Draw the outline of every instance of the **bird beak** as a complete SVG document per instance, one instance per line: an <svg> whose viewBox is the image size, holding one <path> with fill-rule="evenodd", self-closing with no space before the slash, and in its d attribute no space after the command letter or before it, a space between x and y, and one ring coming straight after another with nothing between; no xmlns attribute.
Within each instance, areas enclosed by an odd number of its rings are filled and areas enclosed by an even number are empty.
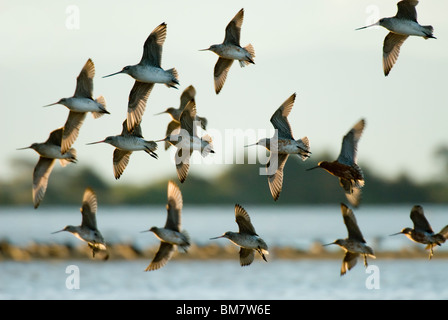
<svg viewBox="0 0 448 320"><path fill-rule="evenodd" d="M154 142L160 142L165 141L169 138L167 137L164 138L159 140L155 140Z"/></svg>
<svg viewBox="0 0 448 320"><path fill-rule="evenodd" d="M31 148L31 146L27 146L29 147L25 147L16 149L17 150L23 150Z"/></svg>
<svg viewBox="0 0 448 320"><path fill-rule="evenodd" d="M123 71L119 71L119 72L114 73L101 77L104 78L109 77L115 75L122 73L123 73Z"/></svg>
<svg viewBox="0 0 448 320"><path fill-rule="evenodd" d="M63 229L61 230L50 233L53 234L58 233L66 230Z"/></svg>
<svg viewBox="0 0 448 320"><path fill-rule="evenodd" d="M89 145L101 143L105 142L105 140L102 140L100 141L89 143L86 144Z"/></svg>
<svg viewBox="0 0 448 320"><path fill-rule="evenodd" d="M375 23L370 25L355 29L356 30L354 31L359 30L375 26L379 26L380 25L379 22L379 21Z"/></svg>
<svg viewBox="0 0 448 320"><path fill-rule="evenodd" d="M59 104L59 101L57 102L46 105L42 106L45 107L51 106Z"/></svg>
<svg viewBox="0 0 448 320"><path fill-rule="evenodd" d="M391 234L390 236L392 236L402 234L402 232L398 232L398 233Z"/></svg>
<svg viewBox="0 0 448 320"><path fill-rule="evenodd" d="M149 228L148 230L140 231L140 233L143 233L151 231Z"/></svg>
<svg viewBox="0 0 448 320"><path fill-rule="evenodd" d="M212 240L220 238L224 238L224 235L221 235L221 236L210 238L210 240Z"/></svg>
<svg viewBox="0 0 448 320"><path fill-rule="evenodd" d="M327 246L335 244L335 242L331 242L333 243L324 244L321 246Z"/></svg>
<svg viewBox="0 0 448 320"><path fill-rule="evenodd" d="M160 112L153 115L160 115L166 113L166 111L164 111Z"/></svg>
<svg viewBox="0 0 448 320"><path fill-rule="evenodd" d="M306 169L306 171L309 171L320 167L318 166L317 166L310 168Z"/></svg>
<svg viewBox="0 0 448 320"><path fill-rule="evenodd" d="M201 49L197 51L208 51L210 49L208 48L206 49Z"/></svg>
<svg viewBox="0 0 448 320"><path fill-rule="evenodd" d="M258 141L257 143L252 144L244 146L244 147L248 147L258 145Z"/></svg>

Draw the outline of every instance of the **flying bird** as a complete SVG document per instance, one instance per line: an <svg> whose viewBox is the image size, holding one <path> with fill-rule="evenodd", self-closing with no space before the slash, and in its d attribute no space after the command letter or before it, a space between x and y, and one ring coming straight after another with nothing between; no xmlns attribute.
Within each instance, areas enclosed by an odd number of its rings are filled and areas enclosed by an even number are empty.
<svg viewBox="0 0 448 320"><path fill-rule="evenodd" d="M52 233L57 233L65 231L72 233L76 237L82 241L87 242L88 246L92 249L92 256L95 257L95 254L100 251L105 251L107 250L106 244L102 235L97 226L96 216L97 212L97 197L94 191L90 188L86 188L83 197L82 202L82 206L80 210L82 215L82 220L81 225L77 226L68 225L63 229ZM109 254L106 252L105 260L109 259Z"/></svg>
<svg viewBox="0 0 448 320"><path fill-rule="evenodd" d="M197 134L197 115L196 104L194 99L189 101L182 112L180 119L180 128L179 133L171 133L163 139L155 141L157 142L166 141L177 148L175 155L175 161L177 174L180 182L183 183L186 179L188 175L191 155L195 150L200 152L203 157L204 157L211 153L214 153L212 141L211 137L207 135L200 137Z"/></svg>
<svg viewBox="0 0 448 320"><path fill-rule="evenodd" d="M255 64L254 60L255 54L254 47L250 44L243 48L240 45L240 36L244 15L244 9L241 9L229 23L226 28L224 40L222 44L215 44L210 46L209 48L200 50L201 51L211 51L215 53L219 56L218 60L214 68L214 85L216 94L219 94L225 83L229 69L232 65L234 60L238 60L241 68L249 64Z"/></svg>
<svg viewBox="0 0 448 320"><path fill-rule="evenodd" d="M283 170L289 156L294 154L299 156L304 161L309 158L311 153L310 150L309 140L306 136L296 141L293 137L292 130L287 117L288 117L292 109L296 96L295 92L281 105L271 117L270 121L276 130L273 138L265 138L261 139L253 145L261 145L271 152L267 167L268 183L272 196L275 201L278 199L282 190L283 182Z"/></svg>
<svg viewBox="0 0 448 320"><path fill-rule="evenodd" d="M172 120L167 126L166 135L167 137L171 134L178 134L180 127L180 116L185 107L189 101L195 99L196 91L192 84L185 89L181 95L180 100L180 104L178 108L170 107L164 111L158 114L166 113L170 115ZM199 121L202 129L206 130L207 124L208 122L206 118L202 117L196 116L197 121ZM167 140L165 143L165 150L167 150L171 145Z"/></svg>
<svg viewBox="0 0 448 320"><path fill-rule="evenodd" d="M153 141L148 141L143 138L140 125L137 125L132 131L128 131L127 120L124 120L122 127L122 131L120 135L110 136L107 137L103 140L87 144L107 143L115 147L113 155L113 170L115 179L119 179L128 165L131 154L135 151L144 151L155 159L159 158L155 151L157 150L157 143Z"/></svg>
<svg viewBox="0 0 448 320"><path fill-rule="evenodd" d="M327 161L320 161L317 166L306 170L311 170L317 168L322 168L331 174L339 178L340 186L344 189L346 197L352 206L358 207L361 200L361 189L365 184L363 172L357 163L357 148L359 140L363 132L365 125L365 120L361 119L344 137L342 143L341 151L337 159L337 160L331 162Z"/></svg>
<svg viewBox="0 0 448 320"><path fill-rule="evenodd" d="M80 129L86 117L87 112L91 112L95 119L100 117L105 114L110 114L106 108L106 102L104 97L100 95L97 99L93 99L93 79L95 75L95 67L92 60L88 59L77 78L77 83L75 92L73 96L68 98L61 98L58 102L47 105L48 106L59 104L66 106L70 111L64 127L61 145L61 151L63 154L68 151L78 137Z"/></svg>
<svg viewBox="0 0 448 320"><path fill-rule="evenodd" d="M266 255L269 254L267 245L263 239L258 236L247 212L243 207L236 203L235 208L235 218L239 228L238 232L227 231L223 235L209 239L211 240L221 238L226 238L236 245L240 247L239 256L240 254L240 266L248 266L254 261L255 255L255 250L259 253L263 260L267 262Z"/></svg>
<svg viewBox="0 0 448 320"><path fill-rule="evenodd" d="M153 226L148 230L142 232L152 231L161 242L160 246L152 261L148 266L145 271L151 271L156 270L166 265L169 260L171 259L177 248L179 248L186 253L190 245L190 239L188 234L185 230L181 231L181 216L183 205L183 201L181 192L178 186L172 181L168 181L168 193L167 191L168 198L166 207L167 209L167 218L165 227L161 228Z"/></svg>
<svg viewBox="0 0 448 320"><path fill-rule="evenodd" d="M129 75L136 80L131 91L130 99L144 99L145 103L129 103L127 112L128 130L131 131L135 126L141 122L142 116L145 110L146 105L146 101L152 89L156 83L164 84L168 87L177 89L176 85L179 85L178 74L175 68L164 70L161 66L162 50L166 37L167 27L166 23L162 23L153 30L146 40L143 47L143 54L139 64L126 66L120 71L103 77L103 78L112 76L117 74L124 73Z"/></svg>
<svg viewBox="0 0 448 320"><path fill-rule="evenodd" d="M345 205L346 204L341 203L341 209L343 217L344 223L346 226L348 233L348 238L344 239L338 239L331 243L324 245L325 246L335 244L341 247L345 251L345 255L343 259L340 276L345 275L347 271L352 269L357 263L358 257L362 254L364 261L364 266L367 267L368 265L367 260L367 256L372 258L376 258L373 251L371 247L367 246L366 242L360 230L358 225L354 214L352 210Z"/></svg>
<svg viewBox="0 0 448 320"><path fill-rule="evenodd" d="M415 205L411 210L410 217L414 225L414 228L407 227L403 229L399 232L392 235L403 234L408 238L413 241L417 243L425 244L427 245L425 249L430 250L429 259L431 259L433 255L433 249L436 245L441 246L445 242L448 237L448 225L443 228L440 232L435 234L424 214L423 207L419 205Z"/></svg>
<svg viewBox="0 0 448 320"><path fill-rule="evenodd" d="M429 25L425 26L420 25L417 21L417 16L416 7L419 1L415 0L404 0L397 3L398 10L396 15L393 17L383 18L374 24L356 29L357 30L363 29L374 26L382 26L390 31L384 40L383 47L383 67L384 75L387 76L396 62L400 53L400 49L405 40L410 36L417 36L422 37L425 39L432 38L436 39L433 35L433 27Z"/></svg>
<svg viewBox="0 0 448 320"><path fill-rule="evenodd" d="M75 163L77 160L76 155L77 157L76 149L71 148L64 153L61 153L61 143L63 135L63 128L59 128L51 132L47 140L42 143L33 143L28 147L17 149L21 150L29 148L35 150L40 156L40 157L33 171L33 184L32 195L35 210L39 206L45 195L50 175L53 169L55 163L55 159L59 159L61 166L64 167L69 163Z"/></svg>

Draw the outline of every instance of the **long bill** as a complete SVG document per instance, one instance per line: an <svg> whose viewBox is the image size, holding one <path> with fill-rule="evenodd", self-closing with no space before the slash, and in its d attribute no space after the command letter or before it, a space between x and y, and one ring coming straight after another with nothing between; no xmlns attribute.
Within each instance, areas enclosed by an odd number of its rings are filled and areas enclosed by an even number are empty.
<svg viewBox="0 0 448 320"><path fill-rule="evenodd" d="M104 140L100 140L102 141L90 142L92 143L87 143L87 145L98 144L99 143L103 143L106 141Z"/></svg>
<svg viewBox="0 0 448 320"><path fill-rule="evenodd" d="M29 149L32 147L30 146L27 147L19 148L15 149L18 150L22 150Z"/></svg>
<svg viewBox="0 0 448 320"><path fill-rule="evenodd" d="M331 242L331 243L324 244L321 246L327 246L335 244L335 242Z"/></svg>
<svg viewBox="0 0 448 320"><path fill-rule="evenodd" d="M221 236L210 238L210 240L212 240L220 238L224 238L224 235L221 235Z"/></svg>
<svg viewBox="0 0 448 320"><path fill-rule="evenodd" d="M314 167L312 167L305 170L308 171L321 167L320 166L316 166Z"/></svg>
<svg viewBox="0 0 448 320"><path fill-rule="evenodd" d="M56 103L47 104L49 105L45 105L42 107L46 107L56 105L60 103L58 102L54 102Z"/></svg>
<svg viewBox="0 0 448 320"><path fill-rule="evenodd" d="M247 147L254 146L258 145L258 141L257 143L246 145L243 147Z"/></svg>
<svg viewBox="0 0 448 320"><path fill-rule="evenodd" d="M362 27L355 29L356 30L354 31L359 30L375 26L379 26L380 25L379 21L373 24Z"/></svg>
<svg viewBox="0 0 448 320"><path fill-rule="evenodd" d="M61 229L61 230L50 233L53 234L65 231L65 229Z"/></svg>
<svg viewBox="0 0 448 320"><path fill-rule="evenodd" d="M388 235L391 236L402 234L402 232L398 232L396 233Z"/></svg>
<svg viewBox="0 0 448 320"><path fill-rule="evenodd" d="M118 71L120 72L117 72L101 77L104 78L116 75L122 73L122 71Z"/></svg>

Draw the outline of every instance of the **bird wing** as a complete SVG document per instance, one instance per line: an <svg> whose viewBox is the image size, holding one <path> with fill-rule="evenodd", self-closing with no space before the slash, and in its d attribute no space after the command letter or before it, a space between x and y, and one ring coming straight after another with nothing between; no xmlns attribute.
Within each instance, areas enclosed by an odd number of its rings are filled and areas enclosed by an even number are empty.
<svg viewBox="0 0 448 320"><path fill-rule="evenodd" d="M408 37L407 35L403 35L391 32L385 37L383 45L383 69L385 76L387 76L397 60L399 55L401 46Z"/></svg>
<svg viewBox="0 0 448 320"><path fill-rule="evenodd" d="M410 217L413 222L415 231L421 231L430 233L434 233L433 230L430 225L424 214L424 211L422 207L418 205L415 205L411 210Z"/></svg>
<svg viewBox="0 0 448 320"><path fill-rule="evenodd" d="M346 252L344 257L343 260L341 268L341 276L345 274L347 271L352 269L357 263L358 257L359 257L359 253Z"/></svg>
<svg viewBox="0 0 448 320"><path fill-rule="evenodd" d="M161 242L159 249L156 254L152 261L149 265L145 270L146 271L151 271L156 270L166 265L166 263L170 260L173 255L175 251L175 246L171 244L165 242Z"/></svg>
<svg viewBox="0 0 448 320"><path fill-rule="evenodd" d="M415 22L417 22L417 16L416 7L419 1L415 0L404 0L397 3L398 10L396 15L395 17L400 19L411 20Z"/></svg>
<svg viewBox="0 0 448 320"><path fill-rule="evenodd" d="M64 126L61 144L61 153L63 154L67 152L78 137L80 129L86 117L86 113L82 112L76 112L70 111L67 119Z"/></svg>
<svg viewBox="0 0 448 320"><path fill-rule="evenodd" d="M155 84L151 83L146 83L138 81L135 81L134 85L131 90L129 95L128 108L127 110L128 130L132 131L134 127L142 121L142 117L144 112L146 108L147 101L150 93Z"/></svg>
<svg viewBox="0 0 448 320"><path fill-rule="evenodd" d="M90 188L86 188L86 189L83 196L82 203L81 211L82 215L82 221L81 226L85 226L93 230L97 229L96 215L97 209L97 198L95 192Z"/></svg>
<svg viewBox="0 0 448 320"><path fill-rule="evenodd" d="M161 60L163 45L165 41L166 37L166 33L167 27L166 23L162 23L153 30L146 40L143 47L143 54L141 60L139 64L155 66L161 68Z"/></svg>
<svg viewBox="0 0 448 320"><path fill-rule="evenodd" d="M347 192L344 187L343 187L345 191L345 195L347 199L353 207L358 208L361 201L362 195L362 190L360 187L356 186L355 186L351 188L351 192ZM351 184L351 182L345 180L340 179L341 185L346 184Z"/></svg>
<svg viewBox="0 0 448 320"><path fill-rule="evenodd" d="M63 133L64 128L62 127L51 132L48 138L45 143L48 144L59 146L61 146L62 139Z"/></svg>
<svg viewBox="0 0 448 320"><path fill-rule="evenodd" d="M168 181L168 189L167 193L168 197L167 204L167 220L165 226L165 228L180 232L181 226L181 213L183 205L183 201L182 194L179 188L173 181Z"/></svg>
<svg viewBox="0 0 448 320"><path fill-rule="evenodd" d="M127 166L129 162L130 155L132 154L132 151L130 151L122 150L117 148L114 150L113 157L113 170L115 178L115 179L119 179Z"/></svg>
<svg viewBox="0 0 448 320"><path fill-rule="evenodd" d="M440 234L446 239L448 239L448 225L443 228L442 229L439 233Z"/></svg>
<svg viewBox="0 0 448 320"><path fill-rule="evenodd" d="M141 138L143 138L142 132L140 124L135 125L131 132L129 131L127 123L127 119L125 119L122 124L122 129L121 136L133 136Z"/></svg>
<svg viewBox="0 0 448 320"><path fill-rule="evenodd" d="M247 266L251 264L254 260L255 255L255 251L252 249L248 249L241 247L239 252L240 258L240 265L243 266Z"/></svg>
<svg viewBox="0 0 448 320"><path fill-rule="evenodd" d="M74 97L84 98L88 98L92 99L93 91L93 80L95 73L95 67L93 61L90 59L88 59L80 73L77 78L77 83L74 95Z"/></svg>
<svg viewBox="0 0 448 320"><path fill-rule="evenodd" d="M362 119L357 123L353 127L343 138L341 149L341 151L337 160L339 162L346 165L354 165L357 161L357 146L360 138L363 132L365 125L365 121L366 120Z"/></svg>
<svg viewBox="0 0 448 320"><path fill-rule="evenodd" d="M215 90L216 94L219 94L226 80L228 72L233 63L234 60L230 59L227 59L220 57L215 65L214 70L214 82Z"/></svg>
<svg viewBox="0 0 448 320"><path fill-rule="evenodd" d="M267 164L267 173L271 172L275 169L275 173L268 175L268 183L271 193L271 194L275 201L278 199L282 190L283 178L283 170L286 162L289 156L288 154L280 154L272 152L268 163Z"/></svg>
<svg viewBox="0 0 448 320"><path fill-rule="evenodd" d="M287 118L291 111L295 100L296 95L295 93L289 97L276 111L272 116L270 120L274 128L278 130L278 138L293 139L293 136L290 124Z"/></svg>
<svg viewBox="0 0 448 320"><path fill-rule="evenodd" d="M179 134L180 128L180 123L174 120L172 120L168 125L166 131L165 137L167 137L171 135L172 134ZM171 145L168 141L165 141L165 150L167 150Z"/></svg>
<svg viewBox="0 0 448 320"><path fill-rule="evenodd" d="M176 151L175 155L176 169L178 177L178 178L182 184L186 179L189 171L189 162L191 155L189 152L186 152L185 157L183 154L183 150L184 149L180 148Z"/></svg>
<svg viewBox="0 0 448 320"><path fill-rule="evenodd" d="M341 209L344 221L345 224L348 232L348 238L351 239L359 241L364 243L367 241L365 241L361 232L359 228L354 214L352 210L345 205L346 204L341 203Z"/></svg>
<svg viewBox="0 0 448 320"><path fill-rule="evenodd" d="M34 208L37 208L45 195L48 183L49 177L51 173L54 166L55 160L50 158L40 157L38 162L35 167L33 173L33 193L32 191L33 198Z"/></svg>
<svg viewBox="0 0 448 320"><path fill-rule="evenodd" d="M244 233L252 235L257 235L254 228L252 224L249 216L247 212L243 207L236 203L235 208L235 220L239 227L239 231L240 233Z"/></svg>
<svg viewBox="0 0 448 320"><path fill-rule="evenodd" d="M193 85L191 85L185 89L181 95L180 100L179 110L183 111L187 103L191 100L195 98L196 92L196 91Z"/></svg>
<svg viewBox="0 0 448 320"><path fill-rule="evenodd" d="M187 131L188 133L191 137L195 135L194 128L194 122L196 118L196 105L194 100L190 100L185 107L181 114L180 119L181 128Z"/></svg>
<svg viewBox="0 0 448 320"><path fill-rule="evenodd" d="M244 9L241 9L228 24L226 27L225 34L225 38L223 42L225 44L231 44L239 46L240 44L240 39L241 27L243 22L244 14Z"/></svg>

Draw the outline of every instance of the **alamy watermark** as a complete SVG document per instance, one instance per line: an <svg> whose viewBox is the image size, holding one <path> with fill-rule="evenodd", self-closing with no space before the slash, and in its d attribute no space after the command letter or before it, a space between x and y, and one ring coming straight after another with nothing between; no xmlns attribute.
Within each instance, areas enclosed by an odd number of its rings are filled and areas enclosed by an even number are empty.
<svg viewBox="0 0 448 320"><path fill-rule="evenodd" d="M68 6L67 6L65 11L66 15L65 25L68 30L79 30L80 28L80 11L78 6L76 5L70 5Z"/></svg>
<svg viewBox="0 0 448 320"><path fill-rule="evenodd" d="M171 159L177 164L181 163L210 164L261 164L259 175L271 175L277 170L278 164L278 145L277 130L255 129L225 129L224 132L212 129L207 130L207 134L203 134L202 130L198 128L196 121L193 127L193 139L187 130L181 129L174 134L171 134L167 139L174 147L171 151Z"/></svg>
<svg viewBox="0 0 448 320"><path fill-rule="evenodd" d="M365 284L366 288L370 290L375 289L377 290L380 289L380 271L378 266L374 265L369 265L366 269L366 273L370 274L366 279Z"/></svg>
<svg viewBox="0 0 448 320"><path fill-rule="evenodd" d="M65 273L69 274L66 279L65 284L67 289L72 290L76 290L80 289L80 271L78 266L74 265L70 265L66 267Z"/></svg>

